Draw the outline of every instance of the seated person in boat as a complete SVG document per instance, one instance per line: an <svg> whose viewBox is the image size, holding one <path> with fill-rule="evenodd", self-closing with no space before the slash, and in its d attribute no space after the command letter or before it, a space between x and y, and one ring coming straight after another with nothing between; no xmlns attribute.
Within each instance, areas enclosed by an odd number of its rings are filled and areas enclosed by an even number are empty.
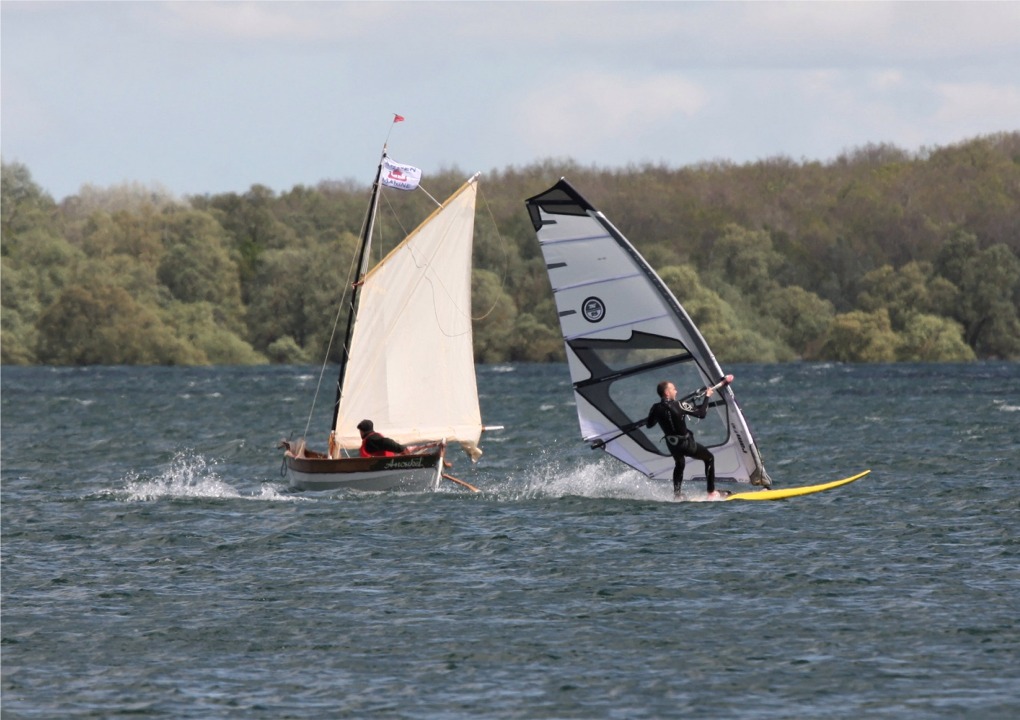
<svg viewBox="0 0 1020 720"><path fill-rule="evenodd" d="M389 457L406 453L407 449L399 443L375 431L373 421L366 419L360 422L357 427L362 438L362 444L360 450L360 457Z"/></svg>

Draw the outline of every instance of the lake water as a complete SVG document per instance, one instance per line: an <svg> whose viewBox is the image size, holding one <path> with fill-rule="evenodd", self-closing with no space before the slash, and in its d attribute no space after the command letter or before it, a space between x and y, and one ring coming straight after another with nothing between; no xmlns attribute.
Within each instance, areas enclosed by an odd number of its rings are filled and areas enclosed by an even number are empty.
<svg viewBox="0 0 1020 720"><path fill-rule="evenodd" d="M817 483L872 469L871 476L832 492L770 503L672 503L669 481L650 481L580 442L565 366L509 365L478 368L483 418L507 429L483 437L484 458L474 468L458 453L451 473L483 490L475 495L449 483L433 494L288 493L276 444L282 437L304 435L319 368L2 368L2 709L4 718L640 718L1012 718L1020 716L1020 365L984 363L968 365L740 365L726 368L777 487ZM330 397L312 415L312 444L323 445Z"/></svg>

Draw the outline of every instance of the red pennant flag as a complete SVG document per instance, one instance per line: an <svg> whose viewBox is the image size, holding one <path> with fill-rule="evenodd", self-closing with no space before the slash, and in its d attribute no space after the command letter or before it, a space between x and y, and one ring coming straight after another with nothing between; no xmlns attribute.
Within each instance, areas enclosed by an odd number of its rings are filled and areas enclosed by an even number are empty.
<svg viewBox="0 0 1020 720"><path fill-rule="evenodd" d="M394 114L394 118L393 122L395 123L404 121L405 119L404 117L398 114Z"/></svg>

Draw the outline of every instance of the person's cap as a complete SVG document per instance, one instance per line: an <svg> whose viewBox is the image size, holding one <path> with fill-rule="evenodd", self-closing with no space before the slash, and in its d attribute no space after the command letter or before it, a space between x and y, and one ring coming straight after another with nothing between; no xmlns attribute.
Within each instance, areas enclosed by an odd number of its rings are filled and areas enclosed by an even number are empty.
<svg viewBox="0 0 1020 720"><path fill-rule="evenodd" d="M374 428L374 423L370 420L367 419L363 420L356 426L359 431L366 432L371 432Z"/></svg>

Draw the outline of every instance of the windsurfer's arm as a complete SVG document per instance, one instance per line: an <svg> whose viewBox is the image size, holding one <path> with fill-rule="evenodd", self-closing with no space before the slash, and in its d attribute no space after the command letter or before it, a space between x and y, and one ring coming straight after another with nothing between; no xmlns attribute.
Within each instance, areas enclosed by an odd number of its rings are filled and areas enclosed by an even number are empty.
<svg viewBox="0 0 1020 720"><path fill-rule="evenodd" d="M702 419L706 417L709 405L708 393L706 394L700 404L694 405L692 403L692 410L689 414L697 418Z"/></svg>

